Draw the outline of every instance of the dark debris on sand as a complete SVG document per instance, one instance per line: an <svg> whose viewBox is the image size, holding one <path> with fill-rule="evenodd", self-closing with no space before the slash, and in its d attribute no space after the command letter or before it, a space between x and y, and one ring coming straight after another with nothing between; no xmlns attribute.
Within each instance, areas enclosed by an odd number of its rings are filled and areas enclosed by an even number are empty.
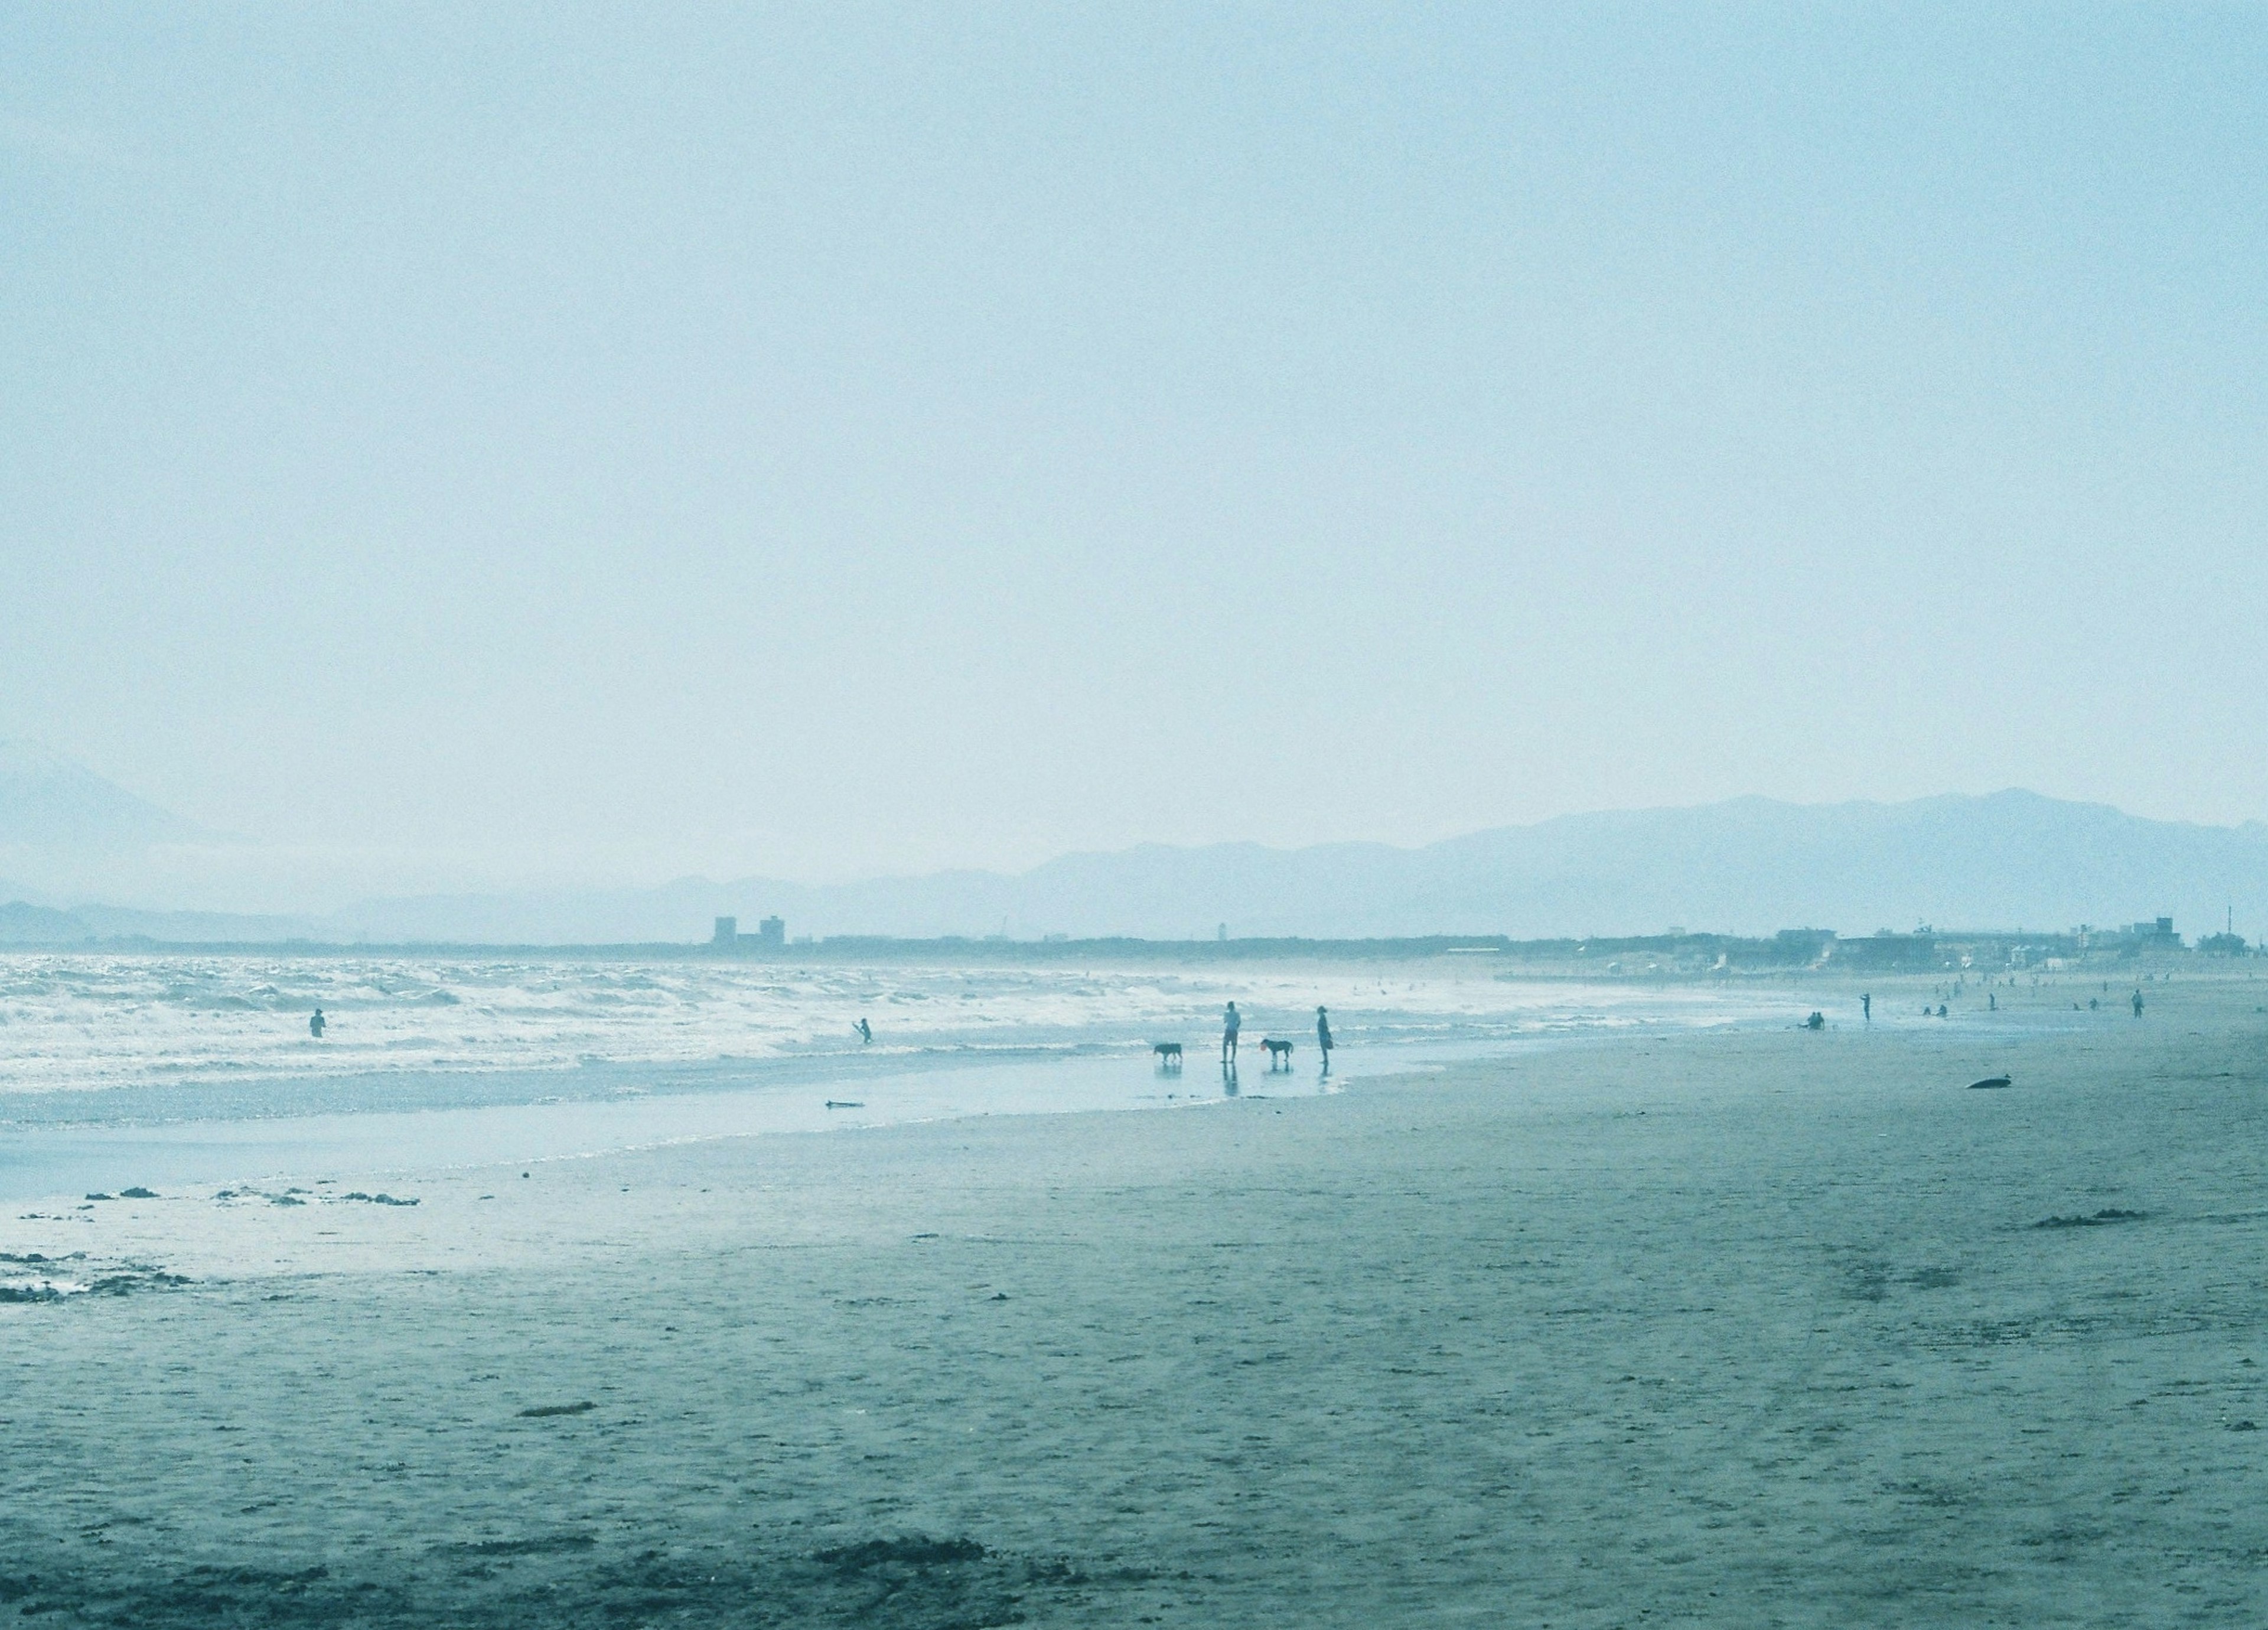
<svg viewBox="0 0 2268 1630"><path fill-rule="evenodd" d="M2056 1229L2109 1226L2143 1220L2147 1214L2142 1212L2116 1208L2104 1208L2090 1215L2053 1216L2036 1222L2032 1227L2040 1229Z"/></svg>
<svg viewBox="0 0 2268 1630"><path fill-rule="evenodd" d="M38 1269L40 1277L34 1281L0 1285L0 1303L61 1302L85 1294L118 1296L182 1287L193 1282L186 1276L170 1272L158 1265L130 1261L122 1262L91 1274L84 1251L53 1259L39 1253L0 1253L0 1264Z"/></svg>
<svg viewBox="0 0 2268 1630"><path fill-rule="evenodd" d="M816 1553L816 1560L849 1571L859 1571L887 1563L908 1563L917 1567L980 1560L987 1554L984 1545L968 1539L932 1540L923 1535L885 1540L872 1540L851 1545L823 1549Z"/></svg>
<svg viewBox="0 0 2268 1630"><path fill-rule="evenodd" d="M1097 1588L1147 1578L1130 1571L1097 1578L1065 1560L1005 1555L968 1538L886 1537L810 1552L762 1548L607 1546L589 1534L572 1532L442 1545L416 1556L373 1557L364 1568L337 1562L300 1567L215 1563L188 1567L157 1554L109 1557L101 1569L27 1565L0 1555L0 1605L53 1626L244 1626L281 1630L348 1625L385 1630L445 1624L468 1630L563 1630L657 1623L725 1626L871 1626L874 1630L984 1630L1095 1605Z"/></svg>
<svg viewBox="0 0 2268 1630"><path fill-rule="evenodd" d="M148 1290L180 1287L192 1282L188 1276L168 1272L151 1265L124 1264L118 1271L97 1277L89 1285L90 1294L124 1295Z"/></svg>

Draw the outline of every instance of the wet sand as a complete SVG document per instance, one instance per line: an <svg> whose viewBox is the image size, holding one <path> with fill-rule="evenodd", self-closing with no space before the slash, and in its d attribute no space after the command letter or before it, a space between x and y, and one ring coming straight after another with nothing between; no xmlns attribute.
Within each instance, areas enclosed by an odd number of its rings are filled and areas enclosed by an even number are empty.
<svg viewBox="0 0 2268 1630"><path fill-rule="evenodd" d="M2268 1019L2243 980L2153 989L2146 1018L2109 1014L2062 1035L1992 1020L1609 1040L1315 1098L1272 1099L1252 1068L1241 1099L1197 1110L1012 1117L713 1142L389 1185L386 1205L367 1184L85 1203L0 1221L1 1276L101 1287L0 1310L0 1616L73 1624L1642 1625L2223 1625L2268 1620L2268 1516L2258 1498L2268 1418Z"/></svg>

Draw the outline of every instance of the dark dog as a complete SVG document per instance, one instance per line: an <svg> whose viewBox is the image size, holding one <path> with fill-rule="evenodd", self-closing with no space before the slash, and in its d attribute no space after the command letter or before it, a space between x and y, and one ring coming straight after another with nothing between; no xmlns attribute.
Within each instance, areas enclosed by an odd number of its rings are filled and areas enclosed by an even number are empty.
<svg viewBox="0 0 2268 1630"><path fill-rule="evenodd" d="M1289 1069L1290 1066L1290 1057L1293 1050L1293 1044L1289 1041L1267 1038L1261 1044L1270 1055L1270 1067L1271 1071L1280 1068Z"/></svg>
<svg viewBox="0 0 2268 1630"><path fill-rule="evenodd" d="M1161 1068L1178 1069L1182 1062L1182 1044L1176 1042L1154 1044L1152 1050L1159 1060Z"/></svg>

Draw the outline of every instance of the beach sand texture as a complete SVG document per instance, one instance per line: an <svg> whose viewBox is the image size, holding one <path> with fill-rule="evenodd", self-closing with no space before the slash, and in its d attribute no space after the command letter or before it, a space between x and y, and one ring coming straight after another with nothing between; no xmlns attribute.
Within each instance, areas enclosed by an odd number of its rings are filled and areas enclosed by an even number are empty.
<svg viewBox="0 0 2268 1630"><path fill-rule="evenodd" d="M2268 1024L2247 982L2195 982L2153 993L2150 1012L2059 1036L1977 1024L1627 1037L1307 1099L1244 1098L1197 1110L986 1119L696 1145L416 1181L379 1206L346 1180L299 1196L171 1194L0 1222L9 1273L115 1281L104 1291L0 1307L0 1613L45 1625L2222 1625L2268 1622L2268 1512L2260 1498L2267 1412Z"/></svg>

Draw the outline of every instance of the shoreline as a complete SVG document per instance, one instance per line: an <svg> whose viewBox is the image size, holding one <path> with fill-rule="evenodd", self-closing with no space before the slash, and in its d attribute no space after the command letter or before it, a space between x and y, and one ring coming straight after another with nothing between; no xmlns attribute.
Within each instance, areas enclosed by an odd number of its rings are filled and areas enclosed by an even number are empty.
<svg viewBox="0 0 2268 1630"><path fill-rule="evenodd" d="M601 1624L623 1612L691 1623L1425 1624L1466 1617L1512 1623L2228 1624L2264 1616L2252 1422L2268 1430L2268 1293L2245 1268L2268 1240L2257 1175L2268 1160L2268 1029L2246 992L2198 988L2134 1023L2063 1035L1914 1026L1652 1035L1378 1081L1324 1098L1240 1098L1204 1114L1001 1117L674 1147L424 1181L407 1207L344 1199L139 1202L56 1230L136 1280L111 1293L0 1309L11 1381L0 1491L23 1522L0 1545L0 1579L48 1622ZM2013 1090L1964 1090L1998 1071Z"/></svg>
<svg viewBox="0 0 2268 1630"><path fill-rule="evenodd" d="M1162 1071L1143 1055L1112 1049L1036 1050L843 1060L869 1066L748 1081L726 1062L683 1074L729 1085L627 1084L649 1073L622 1066L616 1085L570 1096L526 1097L523 1088L547 1079L541 1072L520 1079L521 1090L485 1101L350 1111L298 1106L285 1112L162 1120L25 1122L0 1164L0 1205L86 1209L77 1191L167 1184L169 1199L187 1189L440 1177L467 1169L605 1156L703 1142L857 1131L986 1117L1132 1112L1223 1102L1328 1095L1352 1086L1439 1073L1476 1062L1504 1063L1555 1047L1618 1044L1640 1031L1560 1030L1523 1037L1342 1048L1335 1073L1325 1079L1311 1066L1276 1071L1256 1063L1230 1077L1203 1058L1194 1069ZM84 1179L41 1188L49 1179L23 1174L55 1169L62 1161ZM1665 1033L1740 1027L1731 1019L1718 1024L1642 1026ZM828 1086L865 1094L854 1102L816 1097Z"/></svg>

